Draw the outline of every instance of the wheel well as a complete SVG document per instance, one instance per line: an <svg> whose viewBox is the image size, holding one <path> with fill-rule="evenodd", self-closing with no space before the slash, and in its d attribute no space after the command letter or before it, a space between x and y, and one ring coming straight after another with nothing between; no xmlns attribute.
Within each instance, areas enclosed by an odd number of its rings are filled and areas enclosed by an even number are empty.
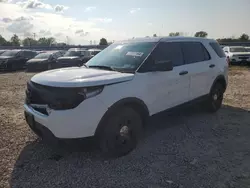
<svg viewBox="0 0 250 188"><path fill-rule="evenodd" d="M221 76L217 77L217 78L214 82L213 87L216 83L220 83L223 87L225 93L225 91L227 86L226 81L224 77L225 76Z"/></svg>
<svg viewBox="0 0 250 188"><path fill-rule="evenodd" d="M147 107L144 102L139 99L135 98L127 98L119 101L112 105L103 116L101 120L98 125L97 130L96 128L95 135L99 136L98 135L100 132L101 134L101 131L103 123L106 119L107 118L120 108L125 107L130 107L139 113L142 119L143 123L144 126L147 119L149 116L149 112Z"/></svg>
<svg viewBox="0 0 250 188"><path fill-rule="evenodd" d="M135 102L127 102L129 103L124 103L123 106L130 107L140 114L140 115L143 122L143 126L144 125L146 120L149 116L149 113L147 108L143 105L139 103Z"/></svg>

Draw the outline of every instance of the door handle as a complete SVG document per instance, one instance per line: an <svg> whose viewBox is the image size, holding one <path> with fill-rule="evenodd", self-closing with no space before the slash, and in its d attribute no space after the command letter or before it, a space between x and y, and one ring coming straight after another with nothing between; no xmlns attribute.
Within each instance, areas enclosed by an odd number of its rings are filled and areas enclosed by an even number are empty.
<svg viewBox="0 0 250 188"><path fill-rule="evenodd" d="M188 74L188 71L182 71L178 74L180 75L184 75Z"/></svg>
<svg viewBox="0 0 250 188"><path fill-rule="evenodd" d="M214 66L216 65L212 64L208 66L211 68L216 67Z"/></svg>

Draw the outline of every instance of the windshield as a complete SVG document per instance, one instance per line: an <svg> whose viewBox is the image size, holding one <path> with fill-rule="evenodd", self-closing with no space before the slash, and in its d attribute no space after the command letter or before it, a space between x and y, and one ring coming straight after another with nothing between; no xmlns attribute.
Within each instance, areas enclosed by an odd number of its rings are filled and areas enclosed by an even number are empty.
<svg viewBox="0 0 250 188"><path fill-rule="evenodd" d="M122 71L128 70L129 71L135 71L141 64L148 55L153 49L157 43L155 42L138 42L136 43L129 43L113 44L108 47L99 53L87 62L86 64L88 67L101 66L110 67L114 69L118 69Z"/></svg>
<svg viewBox="0 0 250 188"><path fill-rule="evenodd" d="M48 59L50 57L51 53L42 53L38 54L38 55L33 58L35 59Z"/></svg>
<svg viewBox="0 0 250 188"><path fill-rule="evenodd" d="M68 51L63 55L66 57L79 56L83 55L85 53L82 51Z"/></svg>
<svg viewBox="0 0 250 188"><path fill-rule="evenodd" d="M11 51L6 51L1 54L1 56L16 56L19 52L20 51L9 50Z"/></svg>
<svg viewBox="0 0 250 188"><path fill-rule="evenodd" d="M247 52L245 48L243 47L230 47L230 52Z"/></svg>

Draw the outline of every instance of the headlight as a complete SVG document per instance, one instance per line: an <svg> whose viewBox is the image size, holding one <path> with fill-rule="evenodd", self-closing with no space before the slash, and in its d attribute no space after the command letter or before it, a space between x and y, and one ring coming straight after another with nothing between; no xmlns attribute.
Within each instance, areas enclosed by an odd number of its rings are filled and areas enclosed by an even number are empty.
<svg viewBox="0 0 250 188"><path fill-rule="evenodd" d="M3 61L2 60L2 64L6 64L8 61L8 59L7 59Z"/></svg>
<svg viewBox="0 0 250 188"><path fill-rule="evenodd" d="M64 91L60 91L60 93L54 95L53 99L50 101L49 106L52 109L57 110L61 110L72 109L76 107L83 101L87 99L95 96L101 93L104 87L105 86L98 86L98 87L78 88L63 88L65 89Z"/></svg>
<svg viewBox="0 0 250 188"><path fill-rule="evenodd" d="M103 89L103 87L95 87L91 88L85 88L81 89L81 90L78 94L82 95L86 98L85 99L93 97L101 93Z"/></svg>

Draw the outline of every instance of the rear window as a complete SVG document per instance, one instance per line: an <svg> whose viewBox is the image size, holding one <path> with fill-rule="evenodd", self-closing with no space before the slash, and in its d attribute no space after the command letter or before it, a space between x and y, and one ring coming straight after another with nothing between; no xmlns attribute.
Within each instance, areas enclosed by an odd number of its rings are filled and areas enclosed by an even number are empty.
<svg viewBox="0 0 250 188"><path fill-rule="evenodd" d="M214 42L208 44L210 44L210 45L216 53L220 58L226 57L226 56L223 50L219 45L218 43Z"/></svg>
<svg viewBox="0 0 250 188"><path fill-rule="evenodd" d="M181 44L183 51L184 59L186 64L196 63L199 62L206 61L210 60L210 56L205 47L204 47L202 43L198 42L181 42Z"/></svg>

